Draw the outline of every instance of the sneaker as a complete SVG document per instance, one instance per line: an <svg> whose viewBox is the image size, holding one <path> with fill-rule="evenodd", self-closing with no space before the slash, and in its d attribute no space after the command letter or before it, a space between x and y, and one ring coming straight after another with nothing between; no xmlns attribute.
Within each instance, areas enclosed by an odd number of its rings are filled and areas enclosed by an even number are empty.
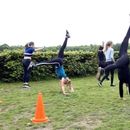
<svg viewBox="0 0 130 130"><path fill-rule="evenodd" d="M102 83L100 82L98 82L98 86L102 87Z"/></svg>
<svg viewBox="0 0 130 130"><path fill-rule="evenodd" d="M28 71L31 67L32 68L36 66L34 62L30 62L29 66L28 67Z"/></svg>
<svg viewBox="0 0 130 130"><path fill-rule="evenodd" d="M70 38L70 35L67 29L66 31L66 38Z"/></svg>
<svg viewBox="0 0 130 130"><path fill-rule="evenodd" d="M117 85L112 84L109 86L113 87Z"/></svg>
<svg viewBox="0 0 130 130"><path fill-rule="evenodd" d="M23 88L32 88L28 85L23 85L22 89Z"/></svg>
<svg viewBox="0 0 130 130"><path fill-rule="evenodd" d="M31 88L29 84L28 83L24 83L22 88Z"/></svg>
<svg viewBox="0 0 130 130"><path fill-rule="evenodd" d="M107 76L106 79L106 80L110 80Z"/></svg>

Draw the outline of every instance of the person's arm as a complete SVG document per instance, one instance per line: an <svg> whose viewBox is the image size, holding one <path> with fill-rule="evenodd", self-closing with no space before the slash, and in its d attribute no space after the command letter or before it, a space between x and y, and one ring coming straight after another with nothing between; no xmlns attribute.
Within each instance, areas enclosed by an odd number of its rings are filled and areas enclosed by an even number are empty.
<svg viewBox="0 0 130 130"><path fill-rule="evenodd" d="M35 51L39 51L44 49L44 47L40 48L35 48Z"/></svg>
<svg viewBox="0 0 130 130"><path fill-rule="evenodd" d="M102 44L103 48L103 52L107 51L106 50L106 45L103 41Z"/></svg>

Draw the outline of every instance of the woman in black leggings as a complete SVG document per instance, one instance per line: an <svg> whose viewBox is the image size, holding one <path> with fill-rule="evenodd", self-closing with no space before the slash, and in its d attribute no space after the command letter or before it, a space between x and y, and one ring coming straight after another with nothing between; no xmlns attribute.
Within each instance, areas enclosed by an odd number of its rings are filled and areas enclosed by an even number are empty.
<svg viewBox="0 0 130 130"><path fill-rule="evenodd" d="M119 93L121 98L123 98L123 83L129 84L128 85L128 89L130 94L130 78L129 63L129 58L127 52L128 47L128 43L130 36L130 26L125 37L120 47L119 56L119 58L114 64L110 65L106 66L108 67L103 68L99 67L98 72L97 79L99 79L100 75L103 74L107 73L112 70L117 69L118 69L119 86Z"/></svg>
<svg viewBox="0 0 130 130"><path fill-rule="evenodd" d="M50 65L48 64L53 65L55 65L55 72L60 81L60 85L62 93L65 95L67 94L65 91L65 85L67 85L72 93L74 90L72 86L71 81L67 76L64 69L63 64L64 55L64 51L67 45L68 38L70 38L69 32L67 31L66 30L66 34L64 42L59 51L57 58L50 60L51 61L42 62L35 64L34 67L42 65Z"/></svg>
<svg viewBox="0 0 130 130"><path fill-rule="evenodd" d="M113 45L112 41L108 41L106 45L105 53L106 57L106 59L105 66L100 68L104 68L109 65L114 63L115 59L114 61L114 51L112 47L112 43ZM109 73L105 73L105 74L100 81L99 83L98 81L98 85L101 87L104 80L107 79L109 80L108 75L109 77ZM111 82L110 86L116 86L113 84L114 78L114 70L112 70L110 71L111 75Z"/></svg>

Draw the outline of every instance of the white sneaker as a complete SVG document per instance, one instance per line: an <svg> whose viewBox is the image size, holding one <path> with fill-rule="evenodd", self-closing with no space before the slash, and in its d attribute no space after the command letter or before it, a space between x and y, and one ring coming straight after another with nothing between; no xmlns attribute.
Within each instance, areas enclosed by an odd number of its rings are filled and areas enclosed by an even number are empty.
<svg viewBox="0 0 130 130"><path fill-rule="evenodd" d="M101 88L102 86L102 84L99 80L98 84Z"/></svg>
<svg viewBox="0 0 130 130"><path fill-rule="evenodd" d="M31 88L29 84L28 83L24 83L22 88Z"/></svg>
<svg viewBox="0 0 130 130"><path fill-rule="evenodd" d="M28 85L25 85L21 88L32 88Z"/></svg>
<svg viewBox="0 0 130 130"><path fill-rule="evenodd" d="M67 29L66 31L66 38L70 38L70 35Z"/></svg>
<svg viewBox="0 0 130 130"><path fill-rule="evenodd" d="M28 67L28 70L36 65L35 64L35 63L31 61Z"/></svg>

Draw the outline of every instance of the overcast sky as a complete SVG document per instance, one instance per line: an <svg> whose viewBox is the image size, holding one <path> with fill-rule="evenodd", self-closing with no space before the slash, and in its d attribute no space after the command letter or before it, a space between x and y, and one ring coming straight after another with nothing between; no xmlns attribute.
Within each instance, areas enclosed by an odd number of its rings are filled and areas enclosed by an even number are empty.
<svg viewBox="0 0 130 130"><path fill-rule="evenodd" d="M63 40L64 40L65 30L68 29L71 35L71 39L69 39L68 46L76 45L99 44L103 41L111 40L115 43L120 43L123 39L130 23L130 0L0 0L0 45L6 43L9 45L23 45L30 41L34 41L36 46L56 46L62 44Z"/></svg>

